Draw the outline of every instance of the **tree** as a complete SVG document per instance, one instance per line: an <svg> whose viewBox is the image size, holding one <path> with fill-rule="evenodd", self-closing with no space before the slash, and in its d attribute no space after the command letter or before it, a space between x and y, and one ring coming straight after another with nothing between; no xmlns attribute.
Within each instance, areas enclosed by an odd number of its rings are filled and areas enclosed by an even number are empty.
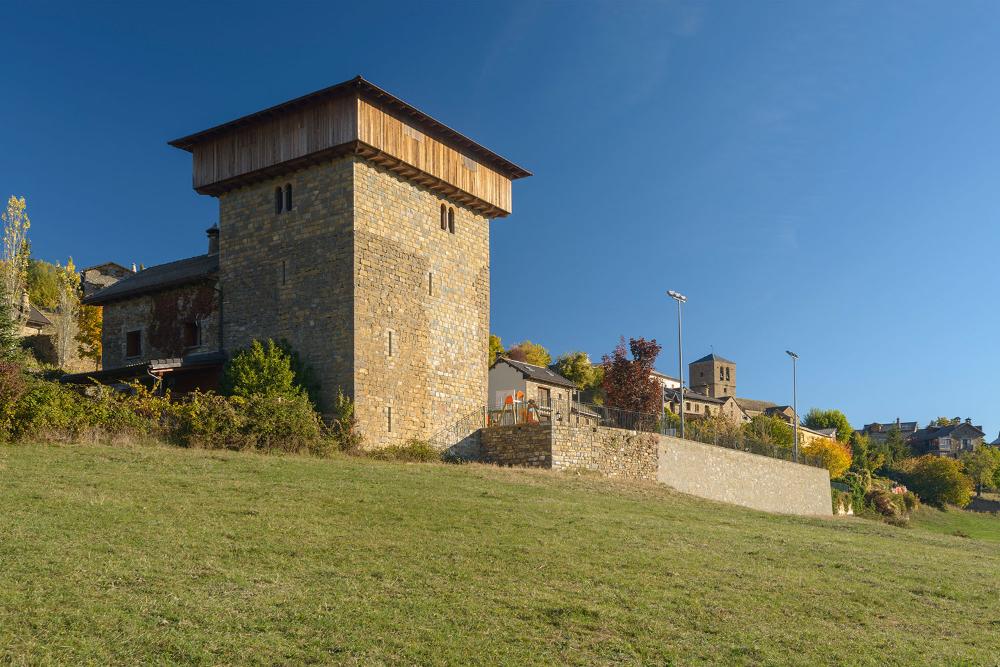
<svg viewBox="0 0 1000 667"><path fill-rule="evenodd" d="M52 319L54 328L54 343L58 368L64 368L71 358L73 350L73 344L76 340L79 329L78 322L80 278L75 269L72 258L69 259L65 267L58 266L58 279L59 293L58 304Z"/></svg>
<svg viewBox="0 0 1000 667"><path fill-rule="evenodd" d="M525 340L506 351L506 356L512 359L534 365L546 367L550 365L552 360L548 350L539 344L533 343L529 340Z"/></svg>
<svg viewBox="0 0 1000 667"><path fill-rule="evenodd" d="M852 458L852 470L859 473L867 473L869 477L876 470L882 467L884 463L884 456L878 452L872 449L870 439L868 435L857 432L853 432L850 442Z"/></svg>
<svg viewBox="0 0 1000 667"><path fill-rule="evenodd" d="M3 299L0 308L16 325L21 325L27 318L27 311L23 306L26 289L28 260L30 255L30 245L26 234L30 226L30 221L26 209L26 199L11 196L8 201L6 210L0 217L3 223L2 250L0 254L0 293Z"/></svg>
<svg viewBox="0 0 1000 667"><path fill-rule="evenodd" d="M892 466L897 462L912 456L911 449L897 426L893 425L888 431L886 439L883 443L879 443L875 448L878 453L882 455L883 463L882 467L887 468Z"/></svg>
<svg viewBox="0 0 1000 667"><path fill-rule="evenodd" d="M584 352L571 352L560 355L554 366L557 373L575 383L580 391L594 388L603 377L598 371L591 361L588 354Z"/></svg>
<svg viewBox="0 0 1000 667"><path fill-rule="evenodd" d="M101 306L81 305L78 316L78 332L76 339L78 346L77 350L81 358L93 360L96 368L100 364L102 356L102 310Z"/></svg>
<svg viewBox="0 0 1000 667"><path fill-rule="evenodd" d="M499 336L491 333L489 336L489 352L488 365L491 367L498 357L503 355L504 353L502 342Z"/></svg>
<svg viewBox="0 0 1000 667"><path fill-rule="evenodd" d="M15 320L12 313L6 308L2 284L0 284L0 361L10 361L16 357L20 349L19 325Z"/></svg>
<svg viewBox="0 0 1000 667"><path fill-rule="evenodd" d="M807 427L811 429L818 429L837 428L837 434L836 439L842 443L848 443L854 430L850 424L847 418L840 410L834 409L823 410L816 408L812 408L807 414L803 423Z"/></svg>
<svg viewBox="0 0 1000 667"><path fill-rule="evenodd" d="M59 299L59 268L55 265L38 259L29 259L26 282L30 303L40 309L48 311L53 311L57 308Z"/></svg>
<svg viewBox="0 0 1000 667"><path fill-rule="evenodd" d="M942 508L947 504L965 507L971 500L973 481L962 472L962 465L955 459L930 455L901 461L897 468L902 475L905 484L919 496L926 503Z"/></svg>
<svg viewBox="0 0 1000 667"><path fill-rule="evenodd" d="M992 486L995 481L997 472L1000 468L1000 451L988 446L982 446L971 452L966 452L961 455L960 460L964 471L975 484L977 496L981 496L983 486Z"/></svg>
<svg viewBox="0 0 1000 667"><path fill-rule="evenodd" d="M819 438L804 446L802 451L821 462L824 467L828 469L831 479L838 479L851 468L852 456L849 446L841 442L824 438Z"/></svg>
<svg viewBox="0 0 1000 667"><path fill-rule="evenodd" d="M628 350L623 336L611 355L604 355L602 362L604 375L602 385L608 406L644 413L658 415L662 406L662 388L659 382L653 378L652 373L656 359L661 350L661 346L654 339L630 338ZM627 355L630 351L632 359Z"/></svg>
<svg viewBox="0 0 1000 667"><path fill-rule="evenodd" d="M929 426L943 426L956 425L962 422L959 417L952 418L944 417L938 417L938 418L930 422Z"/></svg>
<svg viewBox="0 0 1000 667"><path fill-rule="evenodd" d="M757 414L749 422L744 425L744 430L747 437L762 443L782 447L791 448L794 440L794 432L792 427L779 417L762 414Z"/></svg>

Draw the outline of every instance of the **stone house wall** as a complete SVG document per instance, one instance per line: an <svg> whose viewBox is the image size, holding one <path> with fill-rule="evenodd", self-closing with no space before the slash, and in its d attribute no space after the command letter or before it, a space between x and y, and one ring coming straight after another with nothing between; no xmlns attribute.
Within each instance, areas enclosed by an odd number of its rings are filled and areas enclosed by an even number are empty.
<svg viewBox="0 0 1000 667"><path fill-rule="evenodd" d="M103 306L102 346L102 368L117 368L150 360L180 357L184 354L217 351L219 347L219 298L213 284L204 282L112 302ZM189 348L184 346L182 326L186 322L195 322L199 325L201 345ZM127 334L131 331L140 331L141 355L134 357L128 357L126 346Z"/></svg>

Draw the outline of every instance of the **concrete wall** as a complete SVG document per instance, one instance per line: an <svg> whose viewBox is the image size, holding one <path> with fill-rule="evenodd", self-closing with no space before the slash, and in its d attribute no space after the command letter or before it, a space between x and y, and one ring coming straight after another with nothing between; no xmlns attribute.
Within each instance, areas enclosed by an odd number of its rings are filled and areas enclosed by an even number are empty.
<svg viewBox="0 0 1000 667"><path fill-rule="evenodd" d="M827 470L701 443L661 436L660 441L657 480L682 492L709 499L721 501L770 512L809 515L832 516L832 503L829 475Z"/></svg>

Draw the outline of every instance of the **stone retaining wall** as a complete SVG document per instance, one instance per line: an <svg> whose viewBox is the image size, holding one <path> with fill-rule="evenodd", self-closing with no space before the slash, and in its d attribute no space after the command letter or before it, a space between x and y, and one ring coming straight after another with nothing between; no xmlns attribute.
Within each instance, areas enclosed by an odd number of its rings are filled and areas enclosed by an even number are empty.
<svg viewBox="0 0 1000 667"><path fill-rule="evenodd" d="M828 470L677 438L659 436L660 441L657 480L682 492L708 499L721 501L770 512L805 515L832 516L832 500Z"/></svg>
<svg viewBox="0 0 1000 667"><path fill-rule="evenodd" d="M550 424L521 424L508 426L497 426L481 429L480 434L480 452L482 461L501 465L552 468L552 428Z"/></svg>
<svg viewBox="0 0 1000 667"><path fill-rule="evenodd" d="M552 465L553 469L585 469L599 472L609 477L655 481L657 474L657 434L602 427L557 424L553 427Z"/></svg>

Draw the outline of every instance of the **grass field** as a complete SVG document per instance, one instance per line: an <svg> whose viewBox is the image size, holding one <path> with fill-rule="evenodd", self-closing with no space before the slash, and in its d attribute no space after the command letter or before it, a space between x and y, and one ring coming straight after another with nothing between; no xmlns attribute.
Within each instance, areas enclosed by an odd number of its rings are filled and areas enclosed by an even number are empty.
<svg viewBox="0 0 1000 667"><path fill-rule="evenodd" d="M996 664L1000 655L1000 559L994 516L922 513L915 528L901 529L857 519L808 519L769 515L694 499L652 485L618 484L592 478L476 466L408 465L346 458L330 460L180 450L162 447L32 446L0 447L0 663L154 663L543 664ZM960 528L969 538L948 535Z"/></svg>

